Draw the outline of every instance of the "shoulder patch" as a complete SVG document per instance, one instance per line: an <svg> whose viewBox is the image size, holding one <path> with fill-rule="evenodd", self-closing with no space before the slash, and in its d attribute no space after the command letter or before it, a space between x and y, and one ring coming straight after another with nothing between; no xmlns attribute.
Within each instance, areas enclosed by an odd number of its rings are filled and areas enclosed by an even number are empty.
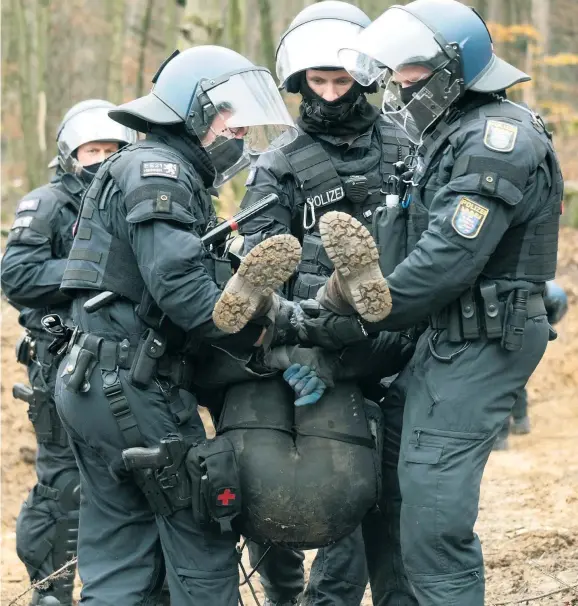
<svg viewBox="0 0 578 606"><path fill-rule="evenodd" d="M15 221L11 228L12 229L22 228L29 227L34 219L35 218L31 216L28 216L24 217L18 217Z"/></svg>
<svg viewBox="0 0 578 606"><path fill-rule="evenodd" d="M40 199L29 199L27 200L22 200L18 205L16 212L17 214L22 212L29 211L36 211L38 208L40 203Z"/></svg>
<svg viewBox="0 0 578 606"><path fill-rule="evenodd" d="M460 200L451 221L452 226L457 233L465 238L472 239L476 238L479 234L487 216L489 213L489 209L478 203L464 196Z"/></svg>
<svg viewBox="0 0 578 606"><path fill-rule="evenodd" d="M168 162L158 162L146 161L141 163L141 176L144 177L156 176L161 177L166 177L174 179L178 179L180 170L180 166L178 163Z"/></svg>
<svg viewBox="0 0 578 606"><path fill-rule="evenodd" d="M496 120L487 120L484 138L484 145L491 150L504 153L511 152L514 148L518 132L518 127L509 123Z"/></svg>

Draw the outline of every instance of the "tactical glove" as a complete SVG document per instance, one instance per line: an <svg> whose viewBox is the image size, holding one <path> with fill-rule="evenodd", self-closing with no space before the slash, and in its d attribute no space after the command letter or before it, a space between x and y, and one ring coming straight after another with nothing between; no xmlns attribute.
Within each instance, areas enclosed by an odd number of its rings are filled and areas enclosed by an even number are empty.
<svg viewBox="0 0 578 606"><path fill-rule="evenodd" d="M348 345L367 339L368 334L358 315L337 315L327 310L314 300L307 300L300 303L304 314L298 318L298 332L301 342L315 345L331 351L341 350ZM296 320L295 314L292 319Z"/></svg>

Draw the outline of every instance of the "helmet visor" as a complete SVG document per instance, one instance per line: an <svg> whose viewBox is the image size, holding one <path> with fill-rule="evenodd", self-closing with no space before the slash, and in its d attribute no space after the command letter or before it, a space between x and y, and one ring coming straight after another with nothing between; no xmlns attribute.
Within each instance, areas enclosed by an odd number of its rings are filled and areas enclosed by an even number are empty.
<svg viewBox="0 0 578 606"><path fill-rule="evenodd" d="M442 69L430 76L426 84L418 90L408 102L404 103L402 89L392 71L387 68L383 75L384 94L382 108L383 113L393 120L396 124L402 128L412 142L417 145L421 144L424 135L431 125L440 118L445 111L460 95L461 91L459 83L447 69Z"/></svg>
<svg viewBox="0 0 578 606"><path fill-rule="evenodd" d="M285 105L269 72L265 70L250 70L230 76L226 81L207 91L207 96L217 113L210 128L215 131L214 125L222 131L222 127L228 129L234 137L242 136L247 151L252 154L259 154L289 143L296 138L298 131ZM283 133L287 133L282 143L278 140Z"/></svg>
<svg viewBox="0 0 578 606"><path fill-rule="evenodd" d="M351 46L342 44L339 56L346 70L363 86L368 86L383 76L386 68L398 72L407 67L417 65L435 71L447 63L448 58L434 37L434 32L413 15L402 8L393 7L384 13L360 33Z"/></svg>
<svg viewBox="0 0 578 606"><path fill-rule="evenodd" d="M277 52L276 71L280 83L283 87L289 77L304 70L319 67L332 67L338 69L344 69L343 63L337 53L344 46L353 45L358 34L364 29L359 25L342 20L330 19L323 19L305 23L288 32L282 40Z"/></svg>
<svg viewBox="0 0 578 606"><path fill-rule="evenodd" d="M226 80L205 91L206 98L203 106L204 118L202 123L193 123L192 127L210 158L217 173L214 184L217 188L249 164L249 154L256 155L282 147L290 143L297 137L298 131L279 93L272 77L268 71L258 69L246 71L229 76Z"/></svg>

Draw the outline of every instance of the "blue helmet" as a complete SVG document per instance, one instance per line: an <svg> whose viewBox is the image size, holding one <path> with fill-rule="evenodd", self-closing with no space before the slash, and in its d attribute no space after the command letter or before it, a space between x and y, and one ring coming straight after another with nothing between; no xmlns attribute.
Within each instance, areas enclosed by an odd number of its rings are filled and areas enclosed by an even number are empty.
<svg viewBox="0 0 578 606"><path fill-rule="evenodd" d="M549 323L553 325L559 322L564 316L568 310L568 301L566 293L562 287L553 281L548 281L546 284L546 289L544 299L546 309Z"/></svg>
<svg viewBox="0 0 578 606"><path fill-rule="evenodd" d="M216 46L197 46L180 53L176 51L163 63L153 78L153 88L148 95L124 104L109 112L110 117L121 124L142 132L148 132L151 125L183 125L183 129L204 147L216 169L215 185L219 186L249 163L249 154L256 154L290 143L297 134L297 129L285 106L269 71L255 65L245 57L227 48Z"/></svg>
<svg viewBox="0 0 578 606"><path fill-rule="evenodd" d="M384 88L384 111L403 127L414 142L419 143L423 134L448 108L468 90L490 93L504 90L517 83L529 80L529 76L495 55L490 34L485 23L477 13L457 0L417 0L404 6L392 6L357 36L356 43L339 51L345 67L360 83L366 85L378 81Z"/></svg>

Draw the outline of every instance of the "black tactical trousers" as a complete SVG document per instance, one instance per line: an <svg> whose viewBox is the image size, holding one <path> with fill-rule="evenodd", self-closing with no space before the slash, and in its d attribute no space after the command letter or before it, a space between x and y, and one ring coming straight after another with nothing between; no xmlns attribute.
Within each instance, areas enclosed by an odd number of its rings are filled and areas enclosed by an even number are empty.
<svg viewBox="0 0 578 606"><path fill-rule="evenodd" d="M301 606L359 606L367 584L367 571L361 528L332 545L318 550L312 565L308 585L304 586L303 552L286 548L272 547L262 560L258 568L266 595L275 604L289 605L298 595L303 594ZM255 566L265 552L266 547L250 542L249 549L251 564Z"/></svg>
<svg viewBox="0 0 578 606"><path fill-rule="evenodd" d="M382 497L377 510L367 515L363 521L362 527L369 578L374 606L417 606L417 602L407 576L402 557L400 532L401 496L398 475L398 466L405 402L407 390L407 374L402 372L389 387L384 401L381 405L383 415L384 436L382 467Z"/></svg>
<svg viewBox="0 0 578 606"><path fill-rule="evenodd" d="M58 411L69 434L81 475L81 492L78 567L83 585L81 603L93 606L142 606L154 604L166 573L173 606L236 606L238 598L238 561L235 549L237 537L202 530L195 523L190 509L181 509L168 516L155 514L130 473L125 471L121 456L126 443L102 390L101 371L97 366L90 377L89 392L75 394L65 389L65 380L59 376L67 360L59 369L56 393ZM196 408L192 417L180 425L176 424L162 390L153 382L145 391L136 388L126 380L128 371L119 370L120 378L126 398L137 421L145 446L158 446L160 439L171 433L178 433L192 443L205 435Z"/></svg>
<svg viewBox="0 0 578 606"><path fill-rule="evenodd" d="M520 420L528 415L528 396L526 386L520 392L516 400L512 410L512 416L514 420Z"/></svg>
<svg viewBox="0 0 578 606"><path fill-rule="evenodd" d="M37 450L36 464L37 484L33 487L18 516L16 527L16 545L18 556L26 566L31 582L39 581L61 567L75 555L78 525L79 479L77 464L57 414L53 395L57 369L51 365L52 360L40 356L27 367L31 386L44 391L45 397L40 415L45 423L40 429L42 437ZM71 606L75 568L71 567L44 590L40 591L42 595L52 595L58 598L63 606ZM52 430L53 438L48 437Z"/></svg>
<svg viewBox="0 0 578 606"><path fill-rule="evenodd" d="M420 606L483 606L485 589L483 558L480 542L473 529L477 517L480 488L483 472L495 439L505 420L511 413L515 400L539 362L547 346L548 326L545 315L526 321L523 349L511 353L501 348L499 341L476 340L449 364L434 358L428 345L429 329L421 337L411 362L398 379L407 389L398 472L402 497L400 535L402 552L405 569ZM379 580L371 583L375 604L384 604L377 589L380 578L390 575L384 553L377 549L368 558L370 573ZM439 355L447 356L460 347L446 341L442 332L436 348ZM363 528L367 543L368 529ZM388 407L389 393L383 407ZM380 539L375 535L376 546ZM392 399L396 392L390 390Z"/></svg>
<svg viewBox="0 0 578 606"><path fill-rule="evenodd" d="M519 421L528 415L528 396L526 386L520 392L514 403L511 416L514 421ZM499 438L506 440L510 433L510 417L508 417L499 433Z"/></svg>

